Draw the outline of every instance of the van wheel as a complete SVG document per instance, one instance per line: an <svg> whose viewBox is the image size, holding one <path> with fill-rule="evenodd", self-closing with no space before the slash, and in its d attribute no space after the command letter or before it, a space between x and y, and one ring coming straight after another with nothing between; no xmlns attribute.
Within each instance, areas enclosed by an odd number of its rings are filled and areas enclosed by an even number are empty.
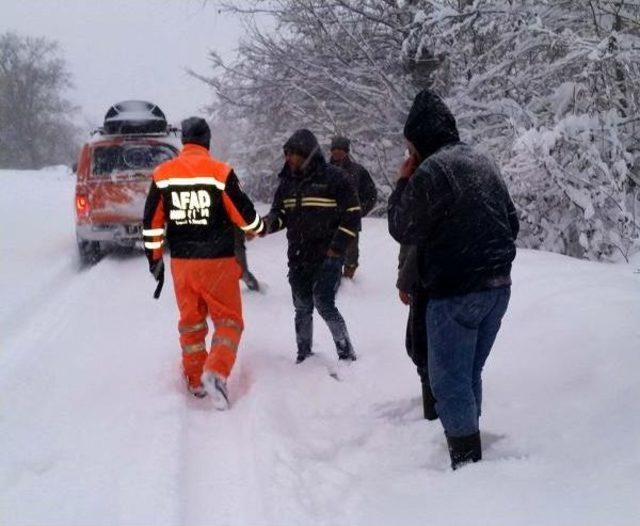
<svg viewBox="0 0 640 526"><path fill-rule="evenodd" d="M100 261L102 257L102 253L99 242L85 241L78 241L78 249L81 265L93 265Z"/></svg>

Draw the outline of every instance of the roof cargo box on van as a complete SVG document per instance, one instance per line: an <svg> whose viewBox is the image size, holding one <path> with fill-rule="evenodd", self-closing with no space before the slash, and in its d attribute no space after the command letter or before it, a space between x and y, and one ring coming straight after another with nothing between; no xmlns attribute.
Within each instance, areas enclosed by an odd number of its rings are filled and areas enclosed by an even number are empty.
<svg viewBox="0 0 640 526"><path fill-rule="evenodd" d="M130 100L117 103L110 107L105 116L103 130L104 133L109 135L122 134L142 134L167 133L167 123L165 115L159 107L152 103L145 101Z"/></svg>

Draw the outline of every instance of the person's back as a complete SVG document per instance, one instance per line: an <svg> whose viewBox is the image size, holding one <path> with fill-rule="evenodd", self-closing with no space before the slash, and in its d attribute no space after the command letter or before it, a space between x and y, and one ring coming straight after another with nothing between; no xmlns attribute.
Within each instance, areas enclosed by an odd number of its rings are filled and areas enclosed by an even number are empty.
<svg viewBox="0 0 640 526"><path fill-rule="evenodd" d="M400 168L398 184L389 199L388 217L390 234L400 243L417 245L420 277L427 293L426 324L429 380L436 400L436 409L445 431L453 470L467 462L480 460L482 456L479 422L482 403L482 370L493 345L509 302L511 291L511 264L515 256L515 241L518 231L518 222L514 206L497 168L488 158L460 141L454 116L440 97L426 89L416 96L404 127L404 132L410 155Z"/></svg>
<svg viewBox="0 0 640 526"><path fill-rule="evenodd" d="M485 289L491 280L509 276L512 262L516 251L514 242L518 227L514 209L506 187L494 162L471 146L458 142L443 147L423 162L414 177L416 184L424 183L427 195L437 195L440 211L431 217L424 232L423 242L419 248L421 275L424 285L432 297L470 292Z"/></svg>
<svg viewBox="0 0 640 526"><path fill-rule="evenodd" d="M160 165L154 173L154 179L159 189L171 189L166 234L172 258L208 258L229 257L234 255L234 241L233 224L223 202L223 193L226 188L226 179L232 171L231 167L211 157L208 150L195 144L186 144L179 156Z"/></svg>
<svg viewBox="0 0 640 526"><path fill-rule="evenodd" d="M244 326L239 285L241 271L234 255L235 238L234 225L250 234L259 234L264 226L251 201L241 190L237 177L230 166L211 157L209 152L210 130L205 120L193 117L182 122L182 141L184 146L179 156L158 166L154 172L153 179L145 205L143 233L150 271L161 285L163 281L163 246L167 240L171 255L171 269L180 317L178 325L184 373L189 391L197 397L211 394L218 409L226 409L230 406L225 382L235 362L241 335ZM208 330L206 315L210 315L216 328L209 353L205 341Z"/></svg>

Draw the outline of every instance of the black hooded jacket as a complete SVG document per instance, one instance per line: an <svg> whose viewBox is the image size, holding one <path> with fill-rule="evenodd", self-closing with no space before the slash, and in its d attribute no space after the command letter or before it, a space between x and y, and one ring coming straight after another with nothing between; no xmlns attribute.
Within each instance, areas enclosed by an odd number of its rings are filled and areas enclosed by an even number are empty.
<svg viewBox="0 0 640 526"><path fill-rule="evenodd" d="M307 130L299 130L285 143L285 149L289 149L306 157L306 164L300 174L293 173L286 164L279 174L280 182L275 194L271 210L265 221L268 233L287 228L289 268L311 268L321 263L326 257L327 251L331 249L339 254L343 254L350 240L354 238L360 229L360 206L355 192L343 171L327 163L322 154L315 136Z"/></svg>
<svg viewBox="0 0 640 526"><path fill-rule="evenodd" d="M409 179L401 179L389 199L388 216L390 233L399 243L417 245L419 274L422 285L430 297L446 297L508 285L511 267L516 252L515 245L519 225L515 209L499 170L492 160L459 140L454 117L441 99L425 89L416 97L403 132L421 154L423 162Z"/></svg>

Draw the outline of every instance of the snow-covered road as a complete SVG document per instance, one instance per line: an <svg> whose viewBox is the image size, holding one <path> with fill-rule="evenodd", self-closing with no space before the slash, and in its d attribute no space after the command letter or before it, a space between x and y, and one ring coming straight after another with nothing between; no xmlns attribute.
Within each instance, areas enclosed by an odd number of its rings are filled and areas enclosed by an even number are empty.
<svg viewBox="0 0 640 526"><path fill-rule="evenodd" d="M418 379L403 349L406 310L399 302L394 288L397 247L387 234L385 220L364 220L363 263L354 283L345 283L338 298L361 360L340 372L341 382L328 375L336 360L327 329L316 319L316 358L296 367L291 300L286 278L285 241L281 234L249 244L249 261L256 276L267 285L265 294L244 293L246 331L230 384L233 409L226 413L215 412L208 401L186 396L179 370L175 304L169 280L159 302L152 299L154 284L141 254L109 256L93 268L80 270L75 255L72 176L61 169L38 172L0 172L4 192L0 196L0 523L16 525L188 525L209 524L258 525L285 524L378 525L389 524L632 525L640 518L640 278L629 265L594 264L547 253L520 250L515 266L512 303L485 373L485 405L482 426L486 461L451 473L440 423L422 421Z"/></svg>

